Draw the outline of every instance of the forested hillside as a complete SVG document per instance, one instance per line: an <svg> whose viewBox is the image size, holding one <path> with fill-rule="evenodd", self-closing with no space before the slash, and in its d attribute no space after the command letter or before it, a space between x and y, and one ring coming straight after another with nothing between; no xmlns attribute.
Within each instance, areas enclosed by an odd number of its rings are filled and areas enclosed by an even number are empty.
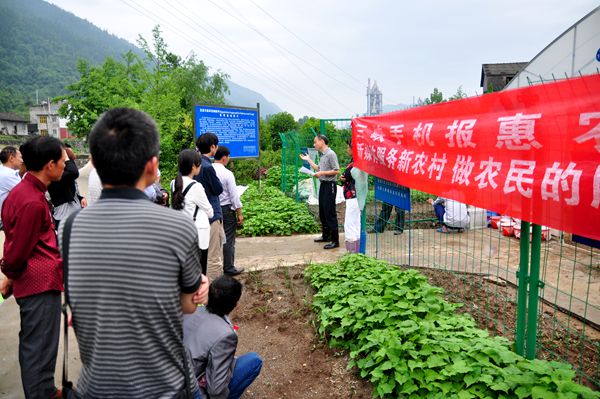
<svg viewBox="0 0 600 399"><path fill-rule="evenodd" d="M86 59L90 65L101 65L109 55L118 61L122 60L121 56L130 50L144 58L142 51L136 46L107 32L72 14L42 0L0 0L0 112L16 111L27 115L29 105L35 103L37 89L39 101L66 94L66 87L81 79L76 67L78 59ZM261 102L261 113L262 117L282 111L277 105L266 100L261 94L231 82L226 82L232 91L226 95L226 103L254 108L257 102Z"/></svg>
<svg viewBox="0 0 600 399"><path fill-rule="evenodd" d="M102 30L88 22L53 5L40 0L0 0L0 111L27 111L27 104L35 102L37 88L40 99L65 94L66 86L80 79L76 68L77 58L85 58L93 64L101 64L107 56L118 57L131 49L141 55L137 47Z"/></svg>

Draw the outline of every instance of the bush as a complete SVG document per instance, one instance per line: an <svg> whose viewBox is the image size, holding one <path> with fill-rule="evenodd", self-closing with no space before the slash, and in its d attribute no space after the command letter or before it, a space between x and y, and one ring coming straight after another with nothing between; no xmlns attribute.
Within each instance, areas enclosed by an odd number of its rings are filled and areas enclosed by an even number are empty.
<svg viewBox="0 0 600 399"><path fill-rule="evenodd" d="M257 157L252 159L235 159L230 161L230 168L236 176L236 183L243 185L248 185L253 181L258 180L258 161ZM261 151L261 169L265 169L267 170L273 166L281 165L281 150L277 151Z"/></svg>
<svg viewBox="0 0 600 399"><path fill-rule="evenodd" d="M374 396L404 398L600 398L599 394L573 382L574 372L568 364L538 360L527 360L511 351L509 341L501 337L490 337L487 331L478 329L471 315L454 313L460 305L447 303L441 296L443 290L428 284L425 276L414 270L403 271L384 262L358 255L348 255L332 265L312 265L307 270L308 279L317 292L314 297L313 306L319 318L319 333L328 338L330 345L350 350L350 366L357 365L362 378L368 377L374 386Z"/></svg>
<svg viewBox="0 0 600 399"><path fill-rule="evenodd" d="M272 166L267 172L267 176L265 181L265 185L276 188L280 189L281 185L281 179L282 171L280 166Z"/></svg>
<svg viewBox="0 0 600 399"><path fill-rule="evenodd" d="M252 183L242 197L242 201L244 205L244 222L240 234L250 236L281 235L291 235L295 233L313 233L318 231L319 227L310 213L305 204L297 203L283 194L279 189L265 185L262 188L262 192L259 192L256 183Z"/></svg>

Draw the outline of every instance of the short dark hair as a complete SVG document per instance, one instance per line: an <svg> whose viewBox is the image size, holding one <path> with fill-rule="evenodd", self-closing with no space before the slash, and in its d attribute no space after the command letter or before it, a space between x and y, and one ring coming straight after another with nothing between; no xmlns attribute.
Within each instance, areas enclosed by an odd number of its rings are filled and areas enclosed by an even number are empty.
<svg viewBox="0 0 600 399"><path fill-rule="evenodd" d="M210 283L207 310L211 313L221 316L228 315L236 306L242 294L242 284L234 278L226 275L222 275Z"/></svg>
<svg viewBox="0 0 600 399"><path fill-rule="evenodd" d="M89 136L90 151L94 165L103 184L133 186L139 180L143 173L146 164L153 156L158 156L160 147L158 130L154 121L150 116L139 110L127 108L116 108L106 111L95 124Z"/></svg>
<svg viewBox="0 0 600 399"><path fill-rule="evenodd" d="M329 142L329 141L327 137L325 135L321 134L317 134L316 137L317 138L320 140L324 141L327 146Z"/></svg>
<svg viewBox="0 0 600 399"><path fill-rule="evenodd" d="M52 161L57 162L62 158L64 146L62 142L56 138L48 136L37 136L20 145L20 151L22 155L25 166L28 171L36 172L41 171L48 162Z"/></svg>
<svg viewBox="0 0 600 399"><path fill-rule="evenodd" d="M214 156L214 159L217 160L221 160L223 157L228 156L230 155L230 151L228 147L224 146L219 146Z"/></svg>
<svg viewBox="0 0 600 399"><path fill-rule="evenodd" d="M206 132L198 137L196 141L196 146L198 150L199 150L201 154L206 154L210 152L212 145L218 145L219 140L216 134L210 132Z"/></svg>
<svg viewBox="0 0 600 399"><path fill-rule="evenodd" d="M8 162L9 158L12 156L16 156L17 149L15 147L9 146L5 146L0 152L0 162L4 164L4 163Z"/></svg>

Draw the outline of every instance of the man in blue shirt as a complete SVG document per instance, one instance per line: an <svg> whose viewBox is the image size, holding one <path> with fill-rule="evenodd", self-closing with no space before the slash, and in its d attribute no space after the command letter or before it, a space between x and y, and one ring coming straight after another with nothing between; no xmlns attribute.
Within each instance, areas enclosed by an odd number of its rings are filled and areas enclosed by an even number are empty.
<svg viewBox="0 0 600 399"><path fill-rule="evenodd" d="M0 151L0 162L3 164L0 167L0 213L3 204L10 191L21 181L19 171L23 163L23 159L19 150L11 146L7 146ZM2 227L2 223L0 219L0 230Z"/></svg>

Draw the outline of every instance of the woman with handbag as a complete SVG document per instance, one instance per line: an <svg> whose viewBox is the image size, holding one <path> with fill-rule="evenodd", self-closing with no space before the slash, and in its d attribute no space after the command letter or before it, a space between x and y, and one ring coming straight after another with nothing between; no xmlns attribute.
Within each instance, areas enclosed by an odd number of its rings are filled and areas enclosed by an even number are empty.
<svg viewBox="0 0 600 399"><path fill-rule="evenodd" d="M202 184L192 178L200 173L201 163L200 155L196 151L187 149L180 152L178 160L178 176L170 183L172 194L172 208L178 210L182 210L189 215L193 219L198 231L198 244L201 251L201 257L202 273L206 275L207 269L207 259L210 234L210 225L209 220L213 215L213 208L209 202Z"/></svg>

